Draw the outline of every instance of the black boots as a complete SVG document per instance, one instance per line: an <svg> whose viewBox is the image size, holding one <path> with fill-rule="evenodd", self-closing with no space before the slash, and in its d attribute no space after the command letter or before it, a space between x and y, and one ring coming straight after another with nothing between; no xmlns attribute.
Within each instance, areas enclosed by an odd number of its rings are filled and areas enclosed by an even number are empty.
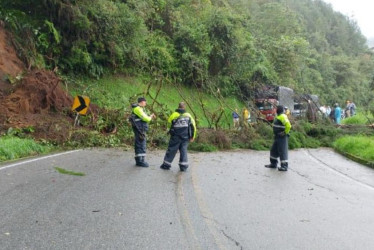
<svg viewBox="0 0 374 250"><path fill-rule="evenodd" d="M159 167L162 169L166 170L170 170L171 166L164 163ZM182 172L186 172L188 167L189 166L183 165L179 165L180 171Z"/></svg>
<svg viewBox="0 0 374 250"><path fill-rule="evenodd" d="M280 171L287 171L288 169L288 164L281 164L281 166L277 169ZM277 165L276 164L272 164L273 163L264 166L267 168L275 168L273 169L277 168Z"/></svg>
<svg viewBox="0 0 374 250"><path fill-rule="evenodd" d="M288 169L288 163L287 165L285 164L281 164L281 166L277 169L280 171L287 171Z"/></svg>
<svg viewBox="0 0 374 250"><path fill-rule="evenodd" d="M267 168L277 168L277 165L275 164L269 164L264 166Z"/></svg>
<svg viewBox="0 0 374 250"><path fill-rule="evenodd" d="M179 165L180 171L182 172L186 172L188 167L189 166L183 165Z"/></svg>
<svg viewBox="0 0 374 250"><path fill-rule="evenodd" d="M139 157L135 157L136 165L136 166L143 167L149 167L149 165L146 161L145 163L145 157L143 156Z"/></svg>
<svg viewBox="0 0 374 250"><path fill-rule="evenodd" d="M168 165L164 163L160 166L160 168L165 170L169 170L171 166Z"/></svg>

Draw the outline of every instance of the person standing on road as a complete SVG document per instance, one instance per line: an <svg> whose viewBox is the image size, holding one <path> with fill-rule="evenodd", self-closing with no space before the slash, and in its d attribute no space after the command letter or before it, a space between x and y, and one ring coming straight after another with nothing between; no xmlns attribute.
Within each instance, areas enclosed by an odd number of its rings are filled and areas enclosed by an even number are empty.
<svg viewBox="0 0 374 250"><path fill-rule="evenodd" d="M345 117L348 117L346 118L350 117L350 105L349 107L350 103L348 99L346 102L346 107L344 111L345 115Z"/></svg>
<svg viewBox="0 0 374 250"><path fill-rule="evenodd" d="M168 148L164 158L164 161L160 168L168 171L171 167L172 162L178 150L179 150L180 154L179 167L182 172L186 171L189 165L188 163L187 150L189 142L193 142L196 136L197 129L196 128L196 124L193 118L190 114L185 111L185 102L180 102L177 109L175 111L168 119L168 123L167 126L169 130L170 138Z"/></svg>
<svg viewBox="0 0 374 250"><path fill-rule="evenodd" d="M352 102L354 101L350 102L350 115L353 116L356 114L356 106L354 102Z"/></svg>
<svg viewBox="0 0 374 250"><path fill-rule="evenodd" d="M326 111L326 117L327 119L330 115L331 111L331 107L329 106L327 106Z"/></svg>
<svg viewBox="0 0 374 250"><path fill-rule="evenodd" d="M250 118L250 113L246 107L244 107L242 112L243 120L243 125L246 127L248 127L248 125L250 122L251 116Z"/></svg>
<svg viewBox="0 0 374 250"><path fill-rule="evenodd" d="M335 124L335 107L334 104L332 108L329 116L332 122L333 121Z"/></svg>
<svg viewBox="0 0 374 250"><path fill-rule="evenodd" d="M289 133L291 128L291 124L288 118L284 113L284 107L280 104L277 108L277 115L273 123L274 142L271 149L270 154L270 164L264 166L267 168L277 168L278 158L280 158L280 167L277 169L280 171L288 171L288 141Z"/></svg>
<svg viewBox="0 0 374 250"><path fill-rule="evenodd" d="M234 128L238 128L240 127L240 123L238 111L236 108L234 112L233 110L232 116L233 118L233 122Z"/></svg>
<svg viewBox="0 0 374 250"><path fill-rule="evenodd" d="M335 118L335 122L336 124L340 124L341 116L341 108L340 108L338 103L337 103L333 106L335 107L334 111L335 109L334 113L335 117L333 118Z"/></svg>
<svg viewBox="0 0 374 250"><path fill-rule="evenodd" d="M148 130L148 123L157 116L152 113L150 116L145 113L144 108L146 105L146 100L143 96L138 98L138 103L132 104L132 113L130 117L130 121L135 135L135 143L134 145L136 166L143 167L147 167L150 165L145 161L146 151L146 133Z"/></svg>
<svg viewBox="0 0 374 250"><path fill-rule="evenodd" d="M326 117L326 113L327 111L326 105L323 105L319 108L322 114L322 117L325 118Z"/></svg>
<svg viewBox="0 0 374 250"><path fill-rule="evenodd" d="M286 116L290 119L291 115L291 113L289 109L287 108L289 107L284 107Z"/></svg>

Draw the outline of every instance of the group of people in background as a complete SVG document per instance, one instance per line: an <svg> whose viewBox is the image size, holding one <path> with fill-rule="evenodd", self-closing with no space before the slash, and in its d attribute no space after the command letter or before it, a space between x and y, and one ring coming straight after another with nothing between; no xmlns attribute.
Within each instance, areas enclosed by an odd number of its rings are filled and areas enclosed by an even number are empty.
<svg viewBox="0 0 374 250"><path fill-rule="evenodd" d="M353 116L356 114L356 107L355 103L349 100L346 101L346 106L343 112L338 103L335 103L332 109L328 105L326 108L326 105L320 107L320 110L324 117L329 118L334 122L339 125L341 121L341 119Z"/></svg>
<svg viewBox="0 0 374 250"><path fill-rule="evenodd" d="M233 122L234 128L240 129L240 115L238 113L238 109L236 108L232 113ZM251 115L247 108L245 106L242 111L242 115L244 123L244 125L249 124L251 121Z"/></svg>

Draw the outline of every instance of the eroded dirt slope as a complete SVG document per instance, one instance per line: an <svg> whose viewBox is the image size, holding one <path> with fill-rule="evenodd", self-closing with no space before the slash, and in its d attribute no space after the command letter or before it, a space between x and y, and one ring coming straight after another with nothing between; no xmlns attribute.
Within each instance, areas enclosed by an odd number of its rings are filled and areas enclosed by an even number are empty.
<svg viewBox="0 0 374 250"><path fill-rule="evenodd" d="M37 138L50 139L58 141L62 141L66 140L73 122L72 115L70 109L73 99L64 89L59 78L54 72L36 69L28 71L23 63L17 56L15 49L13 48L9 34L0 25L0 129L2 133L10 128L19 128L32 127L35 131L33 136Z"/></svg>

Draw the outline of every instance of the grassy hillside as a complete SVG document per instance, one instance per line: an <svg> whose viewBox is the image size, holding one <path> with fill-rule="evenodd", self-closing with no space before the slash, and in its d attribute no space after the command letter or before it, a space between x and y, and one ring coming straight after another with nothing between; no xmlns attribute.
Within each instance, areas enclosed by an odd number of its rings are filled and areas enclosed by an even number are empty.
<svg viewBox="0 0 374 250"><path fill-rule="evenodd" d="M147 100L147 108L149 112L155 112L158 117L160 122L172 113L176 108L179 102L184 101L188 104L188 111L195 117L199 127L211 127L228 128L232 126L231 112L237 108L240 112L246 104L233 97L224 98L220 94L216 93L213 95L208 94L202 90L198 90L169 82L153 81L151 83L150 79L118 76L108 76L99 80L89 81L82 80L70 87L70 92L73 96L78 95L85 95L90 97L91 102L107 109L116 110L125 113L131 113L131 103L135 103L138 96L145 96Z"/></svg>

